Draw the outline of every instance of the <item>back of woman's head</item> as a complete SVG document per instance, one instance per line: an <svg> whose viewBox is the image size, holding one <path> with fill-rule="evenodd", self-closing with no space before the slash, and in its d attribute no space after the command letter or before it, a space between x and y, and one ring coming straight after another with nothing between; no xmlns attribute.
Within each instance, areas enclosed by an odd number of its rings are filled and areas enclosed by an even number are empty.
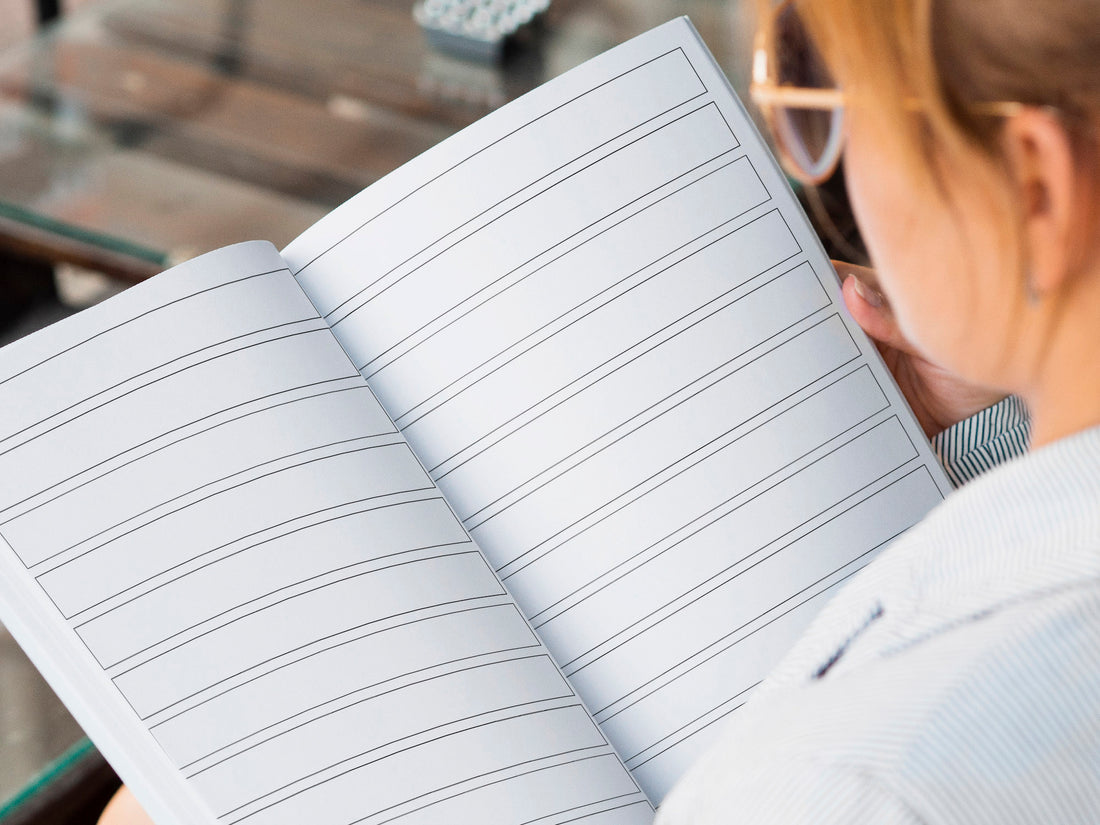
<svg viewBox="0 0 1100 825"><path fill-rule="evenodd" d="M904 128L906 148L918 151L913 161L922 161L931 145L950 152L978 152L990 159L998 157L998 121L982 109L982 104L1003 101L1050 107L1058 112L1073 135L1084 159L1092 155L1100 119L1100 3L1095 0L794 0L833 74L861 105L873 105ZM763 14L774 5L774 0L757 0ZM920 102L915 113L911 101Z"/></svg>
<svg viewBox="0 0 1100 825"><path fill-rule="evenodd" d="M1089 183L1094 196L1081 204L1083 232L1074 240L1079 252L1091 255L1100 215L1100 8L1099 0L791 0L824 59L852 105L873 109L884 139L894 144L896 161L917 180L930 180L950 207L945 179L987 192L991 206L1000 212L1005 242L1017 248L1019 266L1026 267L1029 254L1020 235L1020 196L1001 137L1007 103L1039 107L1056 117L1070 139L1077 173ZM756 0L759 13L769 14L776 0Z"/></svg>

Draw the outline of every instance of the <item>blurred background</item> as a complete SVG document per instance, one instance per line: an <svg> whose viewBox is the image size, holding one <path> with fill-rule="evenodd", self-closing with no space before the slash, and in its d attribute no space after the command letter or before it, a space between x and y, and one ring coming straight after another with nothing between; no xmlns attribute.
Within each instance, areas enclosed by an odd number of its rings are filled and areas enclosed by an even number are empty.
<svg viewBox="0 0 1100 825"><path fill-rule="evenodd" d="M609 48L676 15L688 14L743 98L747 86L752 30L746 0L552 0L545 13L499 48L444 50L416 22L410 0L0 0L0 345L12 341L183 260L232 242L266 238L281 247L333 207L427 148L522 93ZM6 632L0 626L0 824L93 822L118 781ZM841 192L835 187L822 194L840 231L826 236L833 255L852 258L853 229Z"/></svg>

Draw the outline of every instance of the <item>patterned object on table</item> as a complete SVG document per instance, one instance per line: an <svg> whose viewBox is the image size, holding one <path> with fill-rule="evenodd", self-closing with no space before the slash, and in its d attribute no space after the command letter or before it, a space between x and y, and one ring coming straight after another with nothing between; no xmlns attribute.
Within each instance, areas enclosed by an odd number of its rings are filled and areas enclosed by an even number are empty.
<svg viewBox="0 0 1100 825"><path fill-rule="evenodd" d="M461 57L489 62L500 58L506 40L548 8L550 0L422 0L414 6L413 17L425 32L430 43L439 49Z"/></svg>

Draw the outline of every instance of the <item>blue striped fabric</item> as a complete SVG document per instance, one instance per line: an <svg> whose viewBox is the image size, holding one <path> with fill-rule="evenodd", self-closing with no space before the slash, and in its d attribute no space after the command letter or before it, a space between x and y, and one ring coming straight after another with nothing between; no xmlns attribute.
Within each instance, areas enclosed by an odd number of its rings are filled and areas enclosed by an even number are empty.
<svg viewBox="0 0 1100 825"><path fill-rule="evenodd" d="M1009 396L999 403L949 428L933 438L931 444L952 483L958 487L997 465L1026 453L1030 438L1030 418L1022 401L1017 396Z"/></svg>
<svg viewBox="0 0 1100 825"><path fill-rule="evenodd" d="M822 612L807 634L751 700L732 716L722 737L664 802L658 820L663 825L718 823L895 823L899 825L1005 825L1029 823L1100 823L1100 429L1095 427L1010 461L965 485L861 572ZM972 475L1003 451L1007 456L1025 436L1017 401L990 415L1018 430L1009 438L997 438L989 417L943 439L949 444L965 442L961 432L986 433L961 451L960 480Z"/></svg>

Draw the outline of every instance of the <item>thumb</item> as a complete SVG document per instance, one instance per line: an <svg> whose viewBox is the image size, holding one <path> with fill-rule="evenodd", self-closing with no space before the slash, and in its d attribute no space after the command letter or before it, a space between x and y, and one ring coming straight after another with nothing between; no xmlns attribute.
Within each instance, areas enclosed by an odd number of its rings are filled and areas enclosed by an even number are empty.
<svg viewBox="0 0 1100 825"><path fill-rule="evenodd" d="M849 312L865 332L878 343L908 353L913 353L912 347L901 332L889 305L882 294L875 287L873 271L858 267L846 266L838 271L843 279L842 293Z"/></svg>

